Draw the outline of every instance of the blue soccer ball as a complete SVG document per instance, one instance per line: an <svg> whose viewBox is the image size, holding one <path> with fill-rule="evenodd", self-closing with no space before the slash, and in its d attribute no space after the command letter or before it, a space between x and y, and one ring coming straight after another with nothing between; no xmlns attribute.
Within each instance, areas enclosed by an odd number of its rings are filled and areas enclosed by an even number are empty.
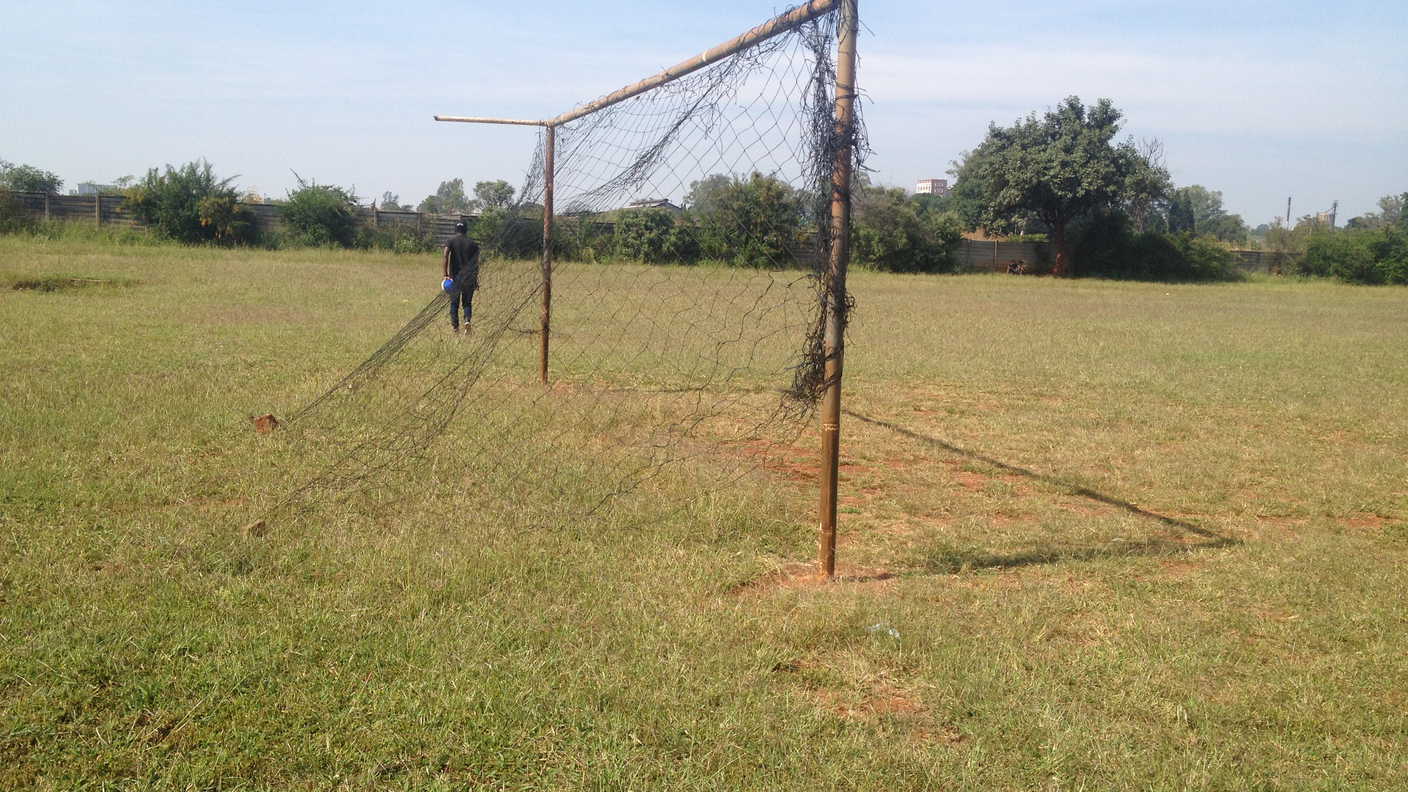
<svg viewBox="0 0 1408 792"><path fill-rule="evenodd" d="M452 292L455 287L455 282L453 278L446 277L442 283L442 287L445 292Z"/></svg>

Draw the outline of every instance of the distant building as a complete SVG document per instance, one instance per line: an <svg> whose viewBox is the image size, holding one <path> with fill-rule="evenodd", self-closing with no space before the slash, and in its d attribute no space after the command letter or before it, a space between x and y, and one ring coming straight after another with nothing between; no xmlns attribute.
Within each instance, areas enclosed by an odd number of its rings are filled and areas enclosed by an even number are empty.
<svg viewBox="0 0 1408 792"><path fill-rule="evenodd" d="M101 194L106 195L114 195L123 192L117 185L99 184L91 182L78 183L76 190L71 190L69 194L73 195L88 196Z"/></svg>
<svg viewBox="0 0 1408 792"><path fill-rule="evenodd" d="M653 208L664 209L673 213L679 213L683 211L682 207L674 204L667 199L647 199L630 203L625 209L642 209Z"/></svg>
<svg viewBox="0 0 1408 792"><path fill-rule="evenodd" d="M949 197L950 191L947 179L923 179L916 182L915 194L931 194L946 198Z"/></svg>

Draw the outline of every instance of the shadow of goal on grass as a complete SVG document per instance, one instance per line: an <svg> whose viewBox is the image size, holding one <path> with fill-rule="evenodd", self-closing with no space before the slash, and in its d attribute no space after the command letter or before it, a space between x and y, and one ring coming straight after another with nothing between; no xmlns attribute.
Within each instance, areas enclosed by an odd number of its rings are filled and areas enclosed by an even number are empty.
<svg viewBox="0 0 1408 792"><path fill-rule="evenodd" d="M1114 541L1099 547L1069 548L1042 548L1004 554L997 554L945 545L934 548L924 554L924 570L931 572L951 573L966 569L1001 569L1044 564L1137 556L1180 554L1240 544L1237 540L1187 521L1154 512L1122 499L1045 474L1012 464L897 425L844 409L846 415L867 424L884 429L958 456L973 460L1000 470L1062 489L1070 494L1119 509L1198 538L1192 541L1164 538Z"/></svg>

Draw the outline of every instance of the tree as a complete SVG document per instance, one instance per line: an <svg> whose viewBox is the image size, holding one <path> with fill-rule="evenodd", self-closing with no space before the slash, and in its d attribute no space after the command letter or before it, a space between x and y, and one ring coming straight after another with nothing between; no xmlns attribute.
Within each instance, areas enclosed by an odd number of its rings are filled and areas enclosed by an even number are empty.
<svg viewBox="0 0 1408 792"><path fill-rule="evenodd" d="M990 125L988 135L978 152L977 176L985 182L985 197L989 205L983 224L987 227L1010 225L1030 217L1049 227L1056 238L1057 252L1053 275L1060 277L1067 274L1066 228L1077 217L1112 208L1123 196L1126 182L1135 171L1138 155L1131 142L1111 144L1119 129L1122 115L1107 98L1088 108L1074 95L1040 117L1034 113L1009 128Z"/></svg>
<svg viewBox="0 0 1408 792"><path fill-rule="evenodd" d="M922 218L931 215L942 215L950 213L952 201L951 197L928 193L919 193L908 196L908 199L917 215Z"/></svg>
<svg viewBox="0 0 1408 792"><path fill-rule="evenodd" d="M961 237L962 225L956 214L929 211L921 213L922 203L916 199L931 196L907 196L903 189L869 185L869 178L858 178L853 193L854 220L852 227L853 257L858 264L895 272L937 272L952 269L950 254Z"/></svg>
<svg viewBox="0 0 1408 792"><path fill-rule="evenodd" d="M957 160L950 162L951 168L946 172L956 180L950 191L948 210L956 214L961 221L965 230L974 231L983 225L985 218L989 216L989 206L987 200L987 185L983 175L986 162L981 147L975 150L962 152Z"/></svg>
<svg viewBox="0 0 1408 792"><path fill-rule="evenodd" d="M1131 172L1127 177L1123 188L1125 209L1134 222L1137 231L1142 232L1148 229L1150 214L1157 203L1166 197L1171 187L1170 174L1164 164L1164 148L1162 142L1156 138L1142 140L1135 152Z"/></svg>
<svg viewBox="0 0 1408 792"><path fill-rule="evenodd" d="M1405 203L1408 203L1408 192L1398 196L1392 195L1382 197L1378 200L1379 212L1367 212L1363 215L1352 219L1346 223L1346 228L1376 229L1385 226L1391 226L1399 224L1404 215Z"/></svg>
<svg viewBox="0 0 1408 792"><path fill-rule="evenodd" d="M1174 191L1170 201L1169 227L1172 232L1192 232L1198 235L1211 235L1225 242L1246 243L1249 230L1240 215L1228 213L1224 210L1221 191L1211 191L1200 185L1194 184Z"/></svg>
<svg viewBox="0 0 1408 792"><path fill-rule="evenodd" d="M1334 277L1351 283L1370 284L1408 284L1408 235L1394 225L1382 225L1374 229L1345 230L1339 233L1314 233L1308 239L1302 268L1305 273L1325 277Z"/></svg>
<svg viewBox="0 0 1408 792"><path fill-rule="evenodd" d="M385 191L382 195L379 204L380 209L386 211L412 211L412 207L408 205L403 205L399 203L399 195L393 193L389 191Z"/></svg>
<svg viewBox="0 0 1408 792"><path fill-rule="evenodd" d="M1191 197L1185 191L1177 190L1169 197L1168 214L1168 229L1170 233L1194 232L1196 219Z"/></svg>
<svg viewBox="0 0 1408 792"><path fill-rule="evenodd" d="M475 197L472 208L485 209L501 209L509 207L512 202L515 190L509 183L503 180L497 180L492 182L486 181L477 182L473 190Z"/></svg>
<svg viewBox="0 0 1408 792"><path fill-rule="evenodd" d="M1233 264L1233 253L1214 238L1186 233L1169 234L1153 231L1138 232L1134 227L1132 218L1123 212L1107 212L1073 223L1069 233L1070 244L1079 252L1082 274L1102 277L1143 280L1200 281L1237 279L1239 275Z"/></svg>
<svg viewBox="0 0 1408 792"><path fill-rule="evenodd" d="M1408 201L1408 192L1397 196L1385 196L1379 199L1378 204L1380 212L1376 213L1381 225L1402 225L1405 218L1404 209Z"/></svg>
<svg viewBox="0 0 1408 792"><path fill-rule="evenodd" d="M690 190L683 199L685 207L697 216L704 217L712 215L714 208L714 197L719 191L729 189L733 184L735 180L725 174L712 174L699 181L691 182Z"/></svg>
<svg viewBox="0 0 1408 792"><path fill-rule="evenodd" d="M254 231L250 211L239 203L239 192L229 185L235 177L217 179L209 162L202 159L177 168L167 165L164 174L154 168L149 170L145 177L124 192L124 204L159 235L187 244L209 242L235 244L253 241Z"/></svg>
<svg viewBox="0 0 1408 792"><path fill-rule="evenodd" d="M15 165L0 158L0 187L4 187L13 192L38 192L57 193L64 182L56 174L28 165Z"/></svg>
<svg viewBox="0 0 1408 792"><path fill-rule="evenodd" d="M777 177L754 172L747 180L729 176L727 185L722 185L712 176L703 180L711 185L705 200L695 204L690 213L699 223L699 240L706 255L748 266L789 266L792 262L791 249L801 225L803 214L803 197Z"/></svg>
<svg viewBox="0 0 1408 792"><path fill-rule="evenodd" d="M429 196L418 205L417 211L434 214L467 213L472 211L473 203L464 192L464 180L457 178L440 184L435 194Z"/></svg>
<svg viewBox="0 0 1408 792"><path fill-rule="evenodd" d="M651 263L691 263L697 258L698 248L691 233L675 220L674 214L668 210L655 208L623 210L615 225L615 249L618 255L629 259Z"/></svg>

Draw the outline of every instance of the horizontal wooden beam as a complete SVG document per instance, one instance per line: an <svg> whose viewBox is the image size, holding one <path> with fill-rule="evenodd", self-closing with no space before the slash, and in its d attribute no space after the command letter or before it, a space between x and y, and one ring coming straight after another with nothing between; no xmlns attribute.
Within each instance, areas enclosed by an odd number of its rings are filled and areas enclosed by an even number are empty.
<svg viewBox="0 0 1408 792"><path fill-rule="evenodd" d="M445 116L437 115L433 117L437 121L450 122L492 124L538 126L548 126L547 122L535 120L503 119L495 118Z"/></svg>

